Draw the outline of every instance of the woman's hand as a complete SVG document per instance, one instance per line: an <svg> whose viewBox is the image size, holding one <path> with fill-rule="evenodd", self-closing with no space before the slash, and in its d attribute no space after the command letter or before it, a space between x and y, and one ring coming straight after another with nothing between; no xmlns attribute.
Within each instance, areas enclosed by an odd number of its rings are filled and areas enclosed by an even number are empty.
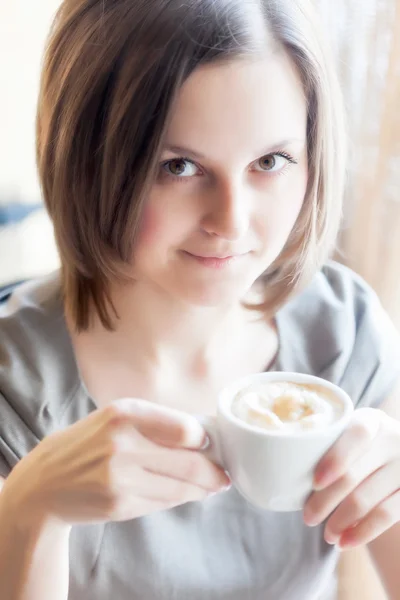
<svg viewBox="0 0 400 600"><path fill-rule="evenodd" d="M229 482L227 475L198 451L204 442L205 431L193 416L142 400L126 399L116 401L64 430L48 436L31 452L19 462L6 481L4 492L8 489L11 497L25 509L68 524L83 522L121 521L136 518L159 510L166 509L191 501L201 500L227 486Z"/></svg>
<svg viewBox="0 0 400 600"><path fill-rule="evenodd" d="M369 543L400 521L400 423L380 410L368 408L356 410L352 422L343 435L324 457L316 469L314 492L307 501L304 511L304 521L310 526L319 524L329 517L325 527L325 540L331 544L337 544L342 550Z"/></svg>

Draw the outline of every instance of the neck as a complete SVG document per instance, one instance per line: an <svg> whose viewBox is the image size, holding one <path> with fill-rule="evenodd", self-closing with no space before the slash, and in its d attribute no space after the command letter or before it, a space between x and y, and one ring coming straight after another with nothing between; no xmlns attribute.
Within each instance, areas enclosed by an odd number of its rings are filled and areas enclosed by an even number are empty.
<svg viewBox="0 0 400 600"><path fill-rule="evenodd" d="M138 283L133 286L112 289L112 297L119 318L116 324L116 330L112 335L108 334L113 345L118 345L123 353L129 347L140 348L141 356L149 358L153 362L159 363L164 359L179 360L184 362L211 357L220 351L230 337L254 317L239 302L215 307L201 307L190 305L172 298L161 290L155 289L143 284ZM99 331L99 323L95 327ZM102 335L108 335L103 330Z"/></svg>
<svg viewBox="0 0 400 600"><path fill-rule="evenodd" d="M168 387L175 389L178 381L184 388L185 382L208 383L218 389L233 378L264 370L276 354L278 341L274 320L260 319L259 314L244 308L239 301L235 304L215 307L195 307L177 302L161 293L138 284L131 288L115 289L111 291L119 319L114 332L106 331L98 320L88 332L75 335L73 329L69 327L82 378L90 391L101 405L102 394L107 402L109 397L132 395L131 389L145 397L165 394ZM116 379L113 384L106 383L111 372ZM103 381L100 391L96 386L99 379ZM68 326L72 324L66 314Z"/></svg>

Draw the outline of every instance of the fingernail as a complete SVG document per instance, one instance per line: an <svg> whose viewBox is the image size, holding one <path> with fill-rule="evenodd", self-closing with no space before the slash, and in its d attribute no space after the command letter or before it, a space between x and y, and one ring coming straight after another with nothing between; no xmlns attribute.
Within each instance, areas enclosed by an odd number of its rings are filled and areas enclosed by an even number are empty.
<svg viewBox="0 0 400 600"><path fill-rule="evenodd" d="M313 518L314 519L311 519L305 520L306 525L309 527L315 527L319 525L319 521Z"/></svg>
<svg viewBox="0 0 400 600"><path fill-rule="evenodd" d="M325 539L326 543L330 545L334 545L338 544L339 540L340 539L338 535L333 534L329 533L325 533Z"/></svg>
<svg viewBox="0 0 400 600"><path fill-rule="evenodd" d="M210 445L210 439L208 435L206 435L205 439L200 449L202 451L206 450Z"/></svg>
<svg viewBox="0 0 400 600"><path fill-rule="evenodd" d="M310 527L314 527L318 525L319 524L319 520L317 516L311 513L304 513L303 518L305 522L306 525Z"/></svg>
<svg viewBox="0 0 400 600"><path fill-rule="evenodd" d="M218 490L210 492L207 495L208 497L213 496L227 491L233 486L229 485L226 485L219 488L218 489Z"/></svg>

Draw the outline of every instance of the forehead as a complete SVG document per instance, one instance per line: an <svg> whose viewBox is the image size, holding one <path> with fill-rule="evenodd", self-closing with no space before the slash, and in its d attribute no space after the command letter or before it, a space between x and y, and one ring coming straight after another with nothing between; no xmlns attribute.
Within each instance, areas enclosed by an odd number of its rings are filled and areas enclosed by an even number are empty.
<svg viewBox="0 0 400 600"><path fill-rule="evenodd" d="M216 155L234 150L240 145L244 151L248 145L250 150L294 137L304 138L306 134L307 110L307 103L302 83L296 68L286 53L280 51L271 53L260 58L237 59L228 63L216 63L199 68L190 76L181 89L172 112L172 118L167 134L167 142L176 145L184 144L188 141L196 145L195 149L210 156L210 151Z"/></svg>

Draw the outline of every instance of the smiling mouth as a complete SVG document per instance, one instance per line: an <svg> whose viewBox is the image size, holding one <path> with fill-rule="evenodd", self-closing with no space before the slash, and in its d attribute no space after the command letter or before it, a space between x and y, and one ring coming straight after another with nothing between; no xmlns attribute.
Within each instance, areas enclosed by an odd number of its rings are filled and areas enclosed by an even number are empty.
<svg viewBox="0 0 400 600"><path fill-rule="evenodd" d="M194 257L196 258L203 259L208 259L223 260L231 258L235 258L241 255L197 255L189 253L190 254Z"/></svg>
<svg viewBox="0 0 400 600"><path fill-rule="evenodd" d="M184 251L187 254L196 258L205 259L216 259L221 260L235 258L239 258L243 256L249 252L240 253L218 254L200 254L198 255L190 252Z"/></svg>
<svg viewBox="0 0 400 600"><path fill-rule="evenodd" d="M232 265L237 262L242 258L248 253L232 255L207 256L201 255L197 255L184 251L183 250L183 254L189 258L206 267L214 269L221 269Z"/></svg>

